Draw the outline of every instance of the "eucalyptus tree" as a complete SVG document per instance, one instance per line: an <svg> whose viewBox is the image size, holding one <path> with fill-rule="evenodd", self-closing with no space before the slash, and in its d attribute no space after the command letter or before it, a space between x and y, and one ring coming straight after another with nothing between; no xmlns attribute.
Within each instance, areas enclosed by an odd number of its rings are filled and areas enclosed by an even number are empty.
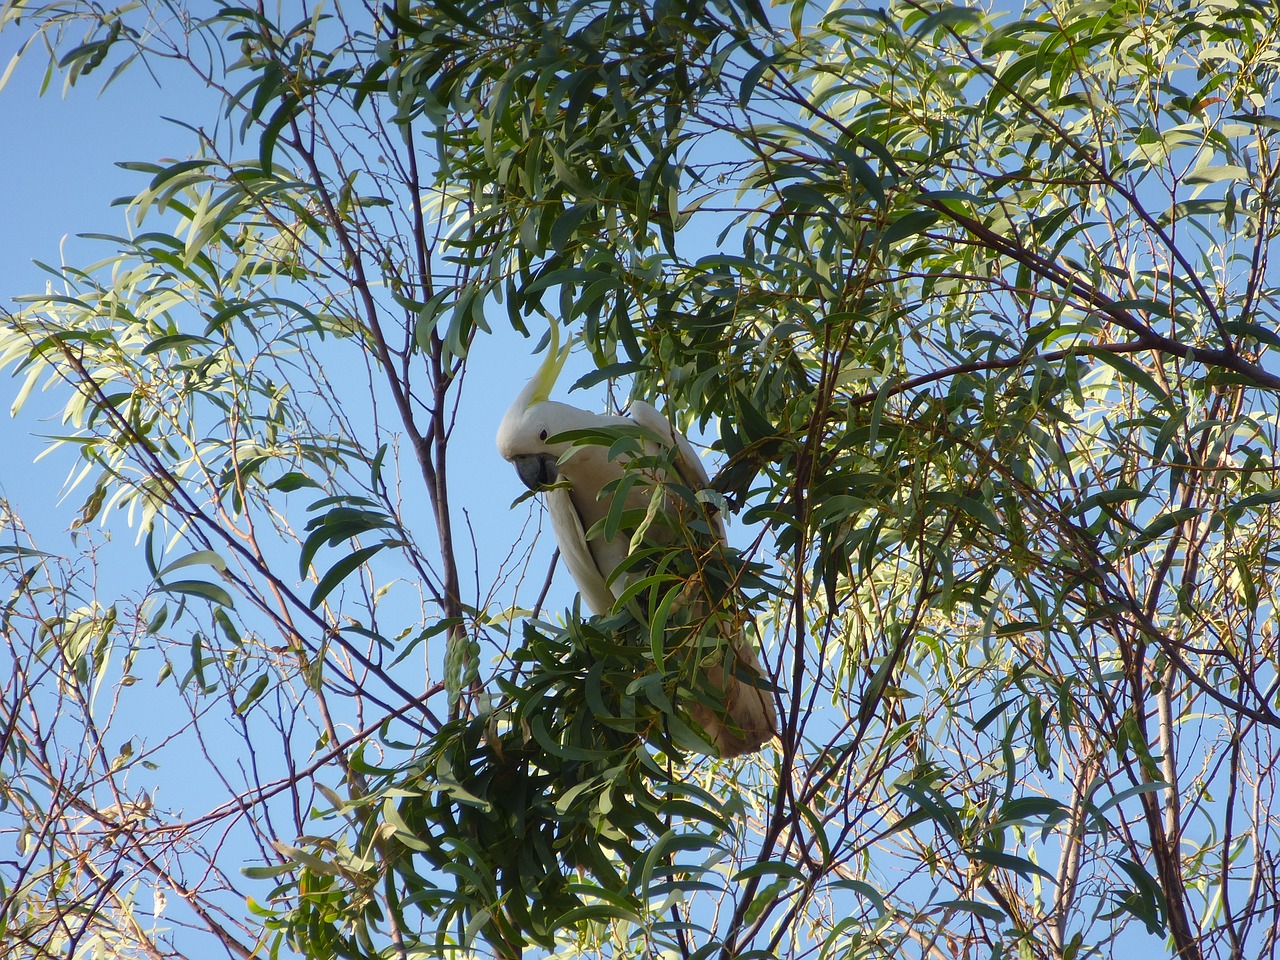
<svg viewBox="0 0 1280 960"><path fill-rule="evenodd" d="M1277 508L1276 238L1280 119L1272 114L1280 50L1274 9L1248 0L1090 4L1030 0L1022 10L899 0L886 6L623 0L254 7L7 2L0 23L71 87L189 69L222 98L219 117L182 116L180 162L129 158L139 178L127 236L103 238L100 262L56 268L49 292L17 297L0 341L22 424L37 388L56 397L62 424L50 453L72 467L71 539L6 513L3 882L2 938L14 956L117 954L370 956L569 955L1081 958L1132 949L1184 958L1275 956L1280 914L1275 778L1279 718L1274 573ZM712 565L693 548L639 549L647 519L612 513L598 533L631 538L630 585L610 615L586 617L552 568L531 570L537 502L507 508L515 489L470 398L490 395L502 327L542 340L553 320L578 338L595 404L643 397L709 447L710 487L660 491L695 528L730 518L733 548ZM758 641L781 730L761 753L730 762L690 750L684 666L707 637L679 598L719 581ZM165 800L193 747L209 761L199 810ZM636 454L636 436L606 431L569 439ZM142 560L121 588L98 565L108 553Z"/></svg>

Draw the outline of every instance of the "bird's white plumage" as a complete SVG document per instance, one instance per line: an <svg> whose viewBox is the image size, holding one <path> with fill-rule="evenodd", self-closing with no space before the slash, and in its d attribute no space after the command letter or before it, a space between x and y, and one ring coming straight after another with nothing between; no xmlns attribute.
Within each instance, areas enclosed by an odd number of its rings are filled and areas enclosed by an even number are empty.
<svg viewBox="0 0 1280 960"><path fill-rule="evenodd" d="M601 572L601 566L590 550L580 516L574 506L569 490L563 487L544 490L543 495L562 558L589 609L598 614L608 613L615 597Z"/></svg>
<svg viewBox="0 0 1280 960"><path fill-rule="evenodd" d="M623 458L611 460L604 445L547 441L570 431L640 426L651 438L644 441L647 454L675 447L674 465L680 482L695 492L709 487L709 477L692 445L649 403L633 401L629 418L598 414L548 399L570 347L560 348L557 328L552 324L548 356L509 409L496 436L500 454L514 464L525 483L541 491L563 559L587 606L598 615L608 614L626 586L626 577L610 578L630 554L629 532L620 532L611 539L591 531L609 515L613 499L607 488L624 477ZM757 749L775 734L776 710L752 643L737 628L701 665L705 686L716 703L714 708L700 699L685 703L686 711L722 756L734 756ZM626 509L645 512L660 477L650 477L650 484L635 484L628 489ZM724 542L724 527L717 514L710 519L718 538Z"/></svg>

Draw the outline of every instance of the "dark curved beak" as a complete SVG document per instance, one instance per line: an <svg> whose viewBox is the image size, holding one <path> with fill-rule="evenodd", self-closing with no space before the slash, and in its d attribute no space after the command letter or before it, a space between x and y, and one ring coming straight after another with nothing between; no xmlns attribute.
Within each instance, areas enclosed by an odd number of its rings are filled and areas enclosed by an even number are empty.
<svg viewBox="0 0 1280 960"><path fill-rule="evenodd" d="M521 481L531 490L537 491L555 483L558 477L557 457L550 454L518 455L511 460Z"/></svg>

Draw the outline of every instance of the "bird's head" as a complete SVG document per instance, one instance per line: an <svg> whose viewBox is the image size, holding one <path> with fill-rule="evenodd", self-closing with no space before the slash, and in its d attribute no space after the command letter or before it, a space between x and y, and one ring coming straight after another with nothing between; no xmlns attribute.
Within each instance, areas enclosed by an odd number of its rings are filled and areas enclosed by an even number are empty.
<svg viewBox="0 0 1280 960"><path fill-rule="evenodd" d="M497 435L497 446L500 454L514 465L522 482L531 490L538 490L554 484L558 478L557 462L570 445L566 443L547 444L548 438L575 427L565 412L576 412L575 408L549 401L551 391L570 352L571 342L561 348L558 328L553 319L550 325L549 345L546 357L535 372L532 378L515 399L502 420Z"/></svg>

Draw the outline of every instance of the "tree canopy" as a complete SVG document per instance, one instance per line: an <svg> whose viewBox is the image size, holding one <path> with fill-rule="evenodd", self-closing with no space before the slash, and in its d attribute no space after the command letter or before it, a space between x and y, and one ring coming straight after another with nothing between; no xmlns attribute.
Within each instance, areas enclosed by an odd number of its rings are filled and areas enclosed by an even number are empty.
<svg viewBox="0 0 1280 960"><path fill-rule="evenodd" d="M139 185L96 263L53 266L47 291L7 290L0 345L15 416L69 473L65 511L23 518L1 502L0 935L4 956L461 957L577 956L895 958L1276 957L1280 919L1280 636L1274 582L1280 551L1278 307L1271 244L1280 229L1280 17L1261 0L1026 0L1024 8L897 0L886 5L614 0L263 5L6 0L0 23L70 89L192 70L222 101L217 116L178 115L173 159L124 157ZM585 373L559 393L601 411L646 398L705 448L711 487L675 493L730 520L732 551L714 571L688 550L641 550L630 596L606 617L585 616L512 472L492 448L496 417L536 365L552 322L575 337ZM732 762L701 754L679 706L693 626L673 598L721 576L758 643L782 729L763 752ZM577 440L634 451L635 437L609 433ZM54 429L37 421L35 396L56 408Z"/></svg>

